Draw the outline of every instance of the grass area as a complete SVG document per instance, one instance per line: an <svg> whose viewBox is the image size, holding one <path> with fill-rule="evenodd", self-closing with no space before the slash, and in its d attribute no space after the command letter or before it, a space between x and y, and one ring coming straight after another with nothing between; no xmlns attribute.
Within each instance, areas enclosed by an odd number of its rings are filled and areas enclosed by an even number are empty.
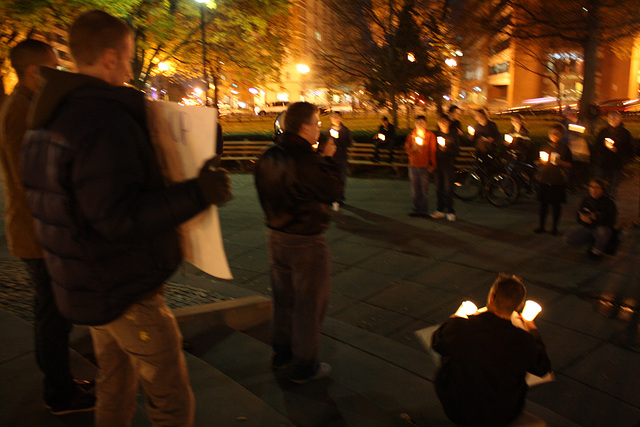
<svg viewBox="0 0 640 427"><path fill-rule="evenodd" d="M223 117L220 121L225 139L230 140L270 140L274 132L273 124L276 116L243 116L241 117ZM380 119L383 114L371 112L353 114L345 113L343 117L343 122L352 132L356 141L361 142L370 142L380 123ZM542 142L546 137L549 125L559 119L555 116L531 116L525 117L525 125L529 131L534 142ZM636 139L640 138L640 117L628 117L624 119L625 125ZM408 118L404 115L398 115L398 134L402 136L407 134L413 126L413 117ZM505 133L511 130L510 118L506 116L496 116L492 118L498 126L500 132ZM473 125L475 121L470 114L462 116L461 120L464 130L469 125ZM428 114L427 117L430 129L436 129L436 114ZM328 116L322 116L322 129L325 133L331 124ZM596 131L605 126L606 122L602 120L596 125Z"/></svg>

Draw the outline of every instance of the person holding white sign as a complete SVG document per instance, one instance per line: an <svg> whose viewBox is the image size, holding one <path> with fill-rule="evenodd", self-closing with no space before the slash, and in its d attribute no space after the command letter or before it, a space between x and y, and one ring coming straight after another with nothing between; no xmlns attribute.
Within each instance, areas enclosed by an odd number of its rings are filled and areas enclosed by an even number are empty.
<svg viewBox="0 0 640 427"><path fill-rule="evenodd" d="M296 383L305 383L328 375L331 366L319 360L320 344L320 330L326 311L329 293L331 260L324 232L329 225L330 215L329 205L340 196L340 170L333 158L337 148L330 137L319 154L313 148L320 135L319 107L306 102L297 102L289 105L284 120L284 133L280 135L277 144L266 151L257 162L255 172L255 183L266 220L271 269L271 284L273 295L272 346L273 350L272 369L280 370L290 367L289 379Z"/></svg>
<svg viewBox="0 0 640 427"><path fill-rule="evenodd" d="M432 335L432 348L443 357L435 381L435 388L447 417L456 424L467 426L507 426L522 415L528 386L525 379L528 372L541 377L551 370L551 364L542 341L533 320L526 320L521 314L515 314L522 322L524 330L512 324L513 313L522 309L526 295L526 289L521 279L516 276L500 274L493 284L488 295L486 310L464 316L454 315L442 324Z"/></svg>
<svg viewBox="0 0 640 427"><path fill-rule="evenodd" d="M535 162L538 167L536 178L539 183L537 197L540 204L539 213L539 227L534 230L535 233L545 233L545 225L549 204L553 210L553 224L551 232L554 235L559 234L558 225L561 213L561 205L566 202L566 186L568 178L568 171L572 165L572 155L568 146L560 141L564 131L564 126L559 123L554 123L549 127L548 136L548 141L540 147L539 155L539 159Z"/></svg>
<svg viewBox="0 0 640 427"><path fill-rule="evenodd" d="M229 179L225 172L216 168L213 158L204 164L197 177L168 185L165 181L149 131L144 93L124 85L132 76L131 64L135 51L132 31L125 22L104 12L95 10L80 15L70 28L69 42L79 74L47 69L42 73L46 82L34 111L33 130L27 133L23 156L23 180L52 282L56 303L62 314L72 322L90 326L98 368L96 388L95 426L129 426L136 411L139 382L144 387L148 415L154 425L194 426L195 404L182 347L182 338L175 318L164 301L163 284L176 270L182 259L177 227L213 204L221 205L231 199Z"/></svg>

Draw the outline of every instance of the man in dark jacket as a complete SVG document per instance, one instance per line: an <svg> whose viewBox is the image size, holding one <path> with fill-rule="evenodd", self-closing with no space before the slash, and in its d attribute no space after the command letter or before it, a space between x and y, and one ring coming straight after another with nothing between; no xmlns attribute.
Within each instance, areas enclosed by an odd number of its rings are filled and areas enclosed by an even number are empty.
<svg viewBox="0 0 640 427"><path fill-rule="evenodd" d="M609 183L609 190L608 194L615 200L618 186L624 165L633 159L633 150L632 137L630 133L624 126L622 122L622 117L619 112L613 111L608 114L608 126L599 132L594 146L594 150L598 163L598 175Z"/></svg>
<svg viewBox="0 0 640 427"><path fill-rule="evenodd" d="M57 58L51 46L41 41L28 39L16 45L11 51L11 63L18 77L18 83L0 111L0 163L4 172L6 189L6 206L5 223L8 248L14 256L21 258L27 266L35 291L34 317L35 347L36 360L44 376L44 402L54 415L91 410L95 407L95 395L84 390L91 384L74 380L70 369L69 350L69 334L72 328L71 322L61 315L55 303L49 275L47 271L41 247L37 240L34 219L29 210L25 191L21 181L20 155L24 135L27 129L27 117L35 96L42 84L39 72L40 66L57 67Z"/></svg>
<svg viewBox="0 0 640 427"><path fill-rule="evenodd" d="M379 152L381 148L387 148L389 151L389 163L393 162L394 149L396 144L396 130L394 125L389 122L388 118L385 115L381 120L381 124L379 127L378 132L374 137L374 144L375 148L374 153L374 161L379 161Z"/></svg>
<svg viewBox="0 0 640 427"><path fill-rule="evenodd" d="M466 318L453 316L434 332L432 339L432 348L442 356L442 365L437 374L435 384L437 394L448 417L458 425L471 426L506 426L522 413L528 388L525 378L527 372L540 376L550 371L551 367L545 348L533 321L522 320L525 330L512 325L511 317L513 312L522 308L527 291L519 277L501 274L494 283L488 295L487 312L479 312Z"/></svg>
<svg viewBox="0 0 640 427"><path fill-rule="evenodd" d="M614 201L606 195L606 182L599 178L594 178L590 181L589 188L589 195L583 199L577 213L577 220L579 225L567 233L565 240L566 244L577 246L588 245L588 252L591 257L598 258L604 254L613 234L617 213L617 209Z"/></svg>
<svg viewBox="0 0 640 427"><path fill-rule="evenodd" d="M43 69L46 82L34 112L33 131L29 132L23 160L23 179L32 213L36 219L38 236L43 246L57 304L62 314L74 323L89 325L98 364L96 426L130 425L135 409L139 380L145 389L148 414L155 425L193 426L194 401L182 348L182 339L174 317L163 300L163 283L182 261L176 227L213 204L222 205L231 198L228 179L224 171L212 169L208 161L197 178L166 186L148 133L143 93L122 85L132 77L131 62L134 56L133 34L124 22L101 11L92 11L79 16L70 29L70 48L81 75Z"/></svg>
<svg viewBox="0 0 640 427"><path fill-rule="evenodd" d="M340 194L340 170L332 158L337 149L331 138L327 141L322 156L312 149L320 134L319 109L311 103L297 102L289 106L285 115L284 132L277 145L266 151L256 165L255 180L261 204L265 212L271 265L271 280L274 304L272 332L272 345L274 353L272 363L273 369L283 369L292 361L294 366L288 378L298 384L326 376L330 370L330 365L319 361L320 339L320 329L326 310L329 291L330 269L330 256L324 233L329 223L329 206Z"/></svg>

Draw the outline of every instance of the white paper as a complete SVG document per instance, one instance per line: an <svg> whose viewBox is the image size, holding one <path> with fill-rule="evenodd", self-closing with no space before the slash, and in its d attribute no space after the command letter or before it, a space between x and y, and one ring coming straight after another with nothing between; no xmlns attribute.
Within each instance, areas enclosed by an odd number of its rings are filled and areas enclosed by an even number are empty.
<svg viewBox="0 0 640 427"><path fill-rule="evenodd" d="M196 177L204 162L214 156L217 131L216 110L212 108L189 106L182 106L176 103L156 101L147 101L147 108L149 127L152 140L158 152L159 158L165 177L173 183ZM223 244L217 207L213 205L206 210L180 226L181 245L184 259L210 275L224 279L232 279Z"/></svg>

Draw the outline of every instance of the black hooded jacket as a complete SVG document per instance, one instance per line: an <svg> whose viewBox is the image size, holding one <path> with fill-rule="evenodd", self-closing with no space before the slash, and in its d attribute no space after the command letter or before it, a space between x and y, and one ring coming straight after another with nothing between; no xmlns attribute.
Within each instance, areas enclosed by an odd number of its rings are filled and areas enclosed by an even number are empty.
<svg viewBox="0 0 640 427"><path fill-rule="evenodd" d="M29 205L36 219L37 234L45 250L45 258L57 304L62 314L74 323L92 325L105 324L118 317L133 303L149 293L159 291L163 283L178 266L181 256L176 227L204 209L206 204L195 179L169 186L165 186L154 148L149 138L143 93L131 88L112 86L102 80L84 75L43 69L43 74L47 82L36 103L31 131L27 133L23 157L23 179L28 196Z"/></svg>

